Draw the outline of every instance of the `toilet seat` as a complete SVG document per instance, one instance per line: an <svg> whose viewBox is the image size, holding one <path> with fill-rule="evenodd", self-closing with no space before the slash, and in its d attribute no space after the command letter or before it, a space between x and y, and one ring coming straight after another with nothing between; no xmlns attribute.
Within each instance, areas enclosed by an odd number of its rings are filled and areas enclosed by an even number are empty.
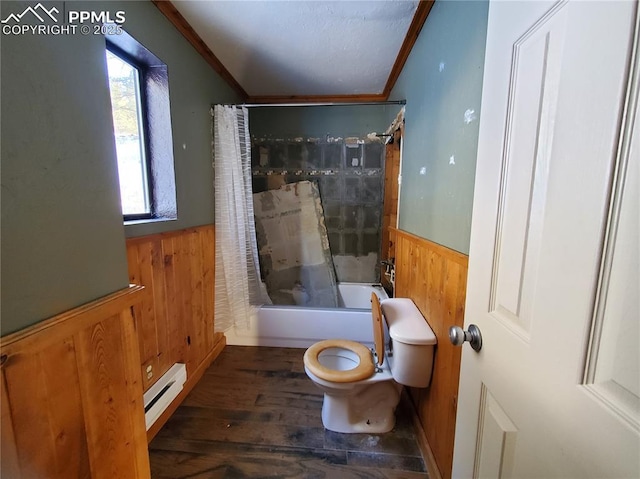
<svg viewBox="0 0 640 479"><path fill-rule="evenodd" d="M355 341L336 339L331 339L318 342L307 349L304 355L304 364L314 375L323 380L339 383L346 383L364 380L372 376L377 366L382 366L384 359L384 336L382 310L378 297L373 291L371 296L375 354L377 364L374 364L374 358L370 349ZM348 350L357 355L359 359L359 363L355 368L346 370L335 370L322 365L319 360L319 355L324 351L331 348L340 348Z"/></svg>
<svg viewBox="0 0 640 479"><path fill-rule="evenodd" d="M375 351L376 353L378 366L383 365L385 351L384 348L384 338L383 319L381 305L378 297L374 291L371 293L372 315L374 338Z"/></svg>
<svg viewBox="0 0 640 479"><path fill-rule="evenodd" d="M368 378L372 376L375 370L374 364L371 351L365 346L355 341L336 339L331 339L318 342L307 349L304 355L304 363L311 373L324 380L339 383L357 382ZM330 348L340 348L348 350L356 354L359 359L359 363L355 368L341 371L328 368L319 362L319 354Z"/></svg>

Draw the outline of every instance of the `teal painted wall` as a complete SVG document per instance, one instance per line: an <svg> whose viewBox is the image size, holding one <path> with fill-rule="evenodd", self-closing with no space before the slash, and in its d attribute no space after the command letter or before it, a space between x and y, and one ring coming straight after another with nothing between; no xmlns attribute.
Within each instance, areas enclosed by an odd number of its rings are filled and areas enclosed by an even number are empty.
<svg viewBox="0 0 640 479"><path fill-rule="evenodd" d="M125 227L126 237L145 235L214 223L214 204L213 189L214 177L212 164L210 108L212 104L236 103L241 101L240 97L217 75L202 57L166 19L152 3L145 1L103 2L110 11L124 10L127 14L124 26L129 33L163 61L168 68L177 197L178 217L176 221L130 225ZM97 9L94 2L87 2L89 8Z"/></svg>
<svg viewBox="0 0 640 479"><path fill-rule="evenodd" d="M1 257L1 334L5 335L127 286L128 282L125 246L125 229L122 222L109 96L107 86L103 36L79 35L2 35L1 44ZM127 227L126 235L140 235L213 222L213 211L209 108L212 103L235 102L237 97L150 2L48 2L47 7L118 11L126 11L125 29L168 64L179 219L171 222ZM1 2L1 17L21 12L34 2Z"/></svg>
<svg viewBox="0 0 640 479"><path fill-rule="evenodd" d="M474 184L488 8L488 1L470 1L438 0L434 5L414 47L391 94L391 99L406 99L405 128L402 162L402 179L399 210L399 228L461 252L468 255Z"/></svg>
<svg viewBox="0 0 640 479"><path fill-rule="evenodd" d="M282 139L301 137L305 138L348 137L363 137L372 132L383 133L401 109L401 105L363 105L361 106L322 106L300 107L262 107L249 109L249 121L251 136L255 138Z"/></svg>

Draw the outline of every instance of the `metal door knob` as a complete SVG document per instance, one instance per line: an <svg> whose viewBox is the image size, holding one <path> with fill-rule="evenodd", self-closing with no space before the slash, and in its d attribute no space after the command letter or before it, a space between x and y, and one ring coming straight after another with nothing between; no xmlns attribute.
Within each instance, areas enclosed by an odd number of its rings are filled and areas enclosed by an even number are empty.
<svg viewBox="0 0 640 479"><path fill-rule="evenodd" d="M465 341L469 342L472 348L476 351L480 351L482 347L482 337L479 329L476 325L472 324L469 327L468 331L464 331L460 326L451 326L449 330L449 338L452 344L458 346L462 345Z"/></svg>

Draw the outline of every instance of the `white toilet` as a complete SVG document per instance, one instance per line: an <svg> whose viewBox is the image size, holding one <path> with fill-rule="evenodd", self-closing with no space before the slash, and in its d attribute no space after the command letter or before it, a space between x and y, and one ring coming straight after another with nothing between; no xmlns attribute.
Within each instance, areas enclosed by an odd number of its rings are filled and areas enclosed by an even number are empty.
<svg viewBox="0 0 640 479"><path fill-rule="evenodd" d="M436 338L428 324L413 302L406 298L395 298L379 301L376 294L372 292L372 313L375 348L371 350L357 342L337 339L320 341L307 349L304 355L305 370L310 379L324 392L322 419L325 429L342 433L382 433L390 431L395 426L395 408L399 402L402 385L426 388L430 382ZM383 317L386 321L389 340L385 351L385 331Z"/></svg>

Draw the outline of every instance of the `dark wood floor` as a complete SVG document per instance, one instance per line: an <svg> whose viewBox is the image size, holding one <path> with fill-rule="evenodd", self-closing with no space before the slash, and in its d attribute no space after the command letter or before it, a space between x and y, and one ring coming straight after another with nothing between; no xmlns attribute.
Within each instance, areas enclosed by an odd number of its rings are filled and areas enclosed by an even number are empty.
<svg viewBox="0 0 640 479"><path fill-rule="evenodd" d="M322 394L304 374L302 358L304 350L298 349L227 346L202 379L150 444L152 479L215 478L427 478L409 415L398 407L396 428L389 433L380 435L335 433L324 429L321 420Z"/></svg>

